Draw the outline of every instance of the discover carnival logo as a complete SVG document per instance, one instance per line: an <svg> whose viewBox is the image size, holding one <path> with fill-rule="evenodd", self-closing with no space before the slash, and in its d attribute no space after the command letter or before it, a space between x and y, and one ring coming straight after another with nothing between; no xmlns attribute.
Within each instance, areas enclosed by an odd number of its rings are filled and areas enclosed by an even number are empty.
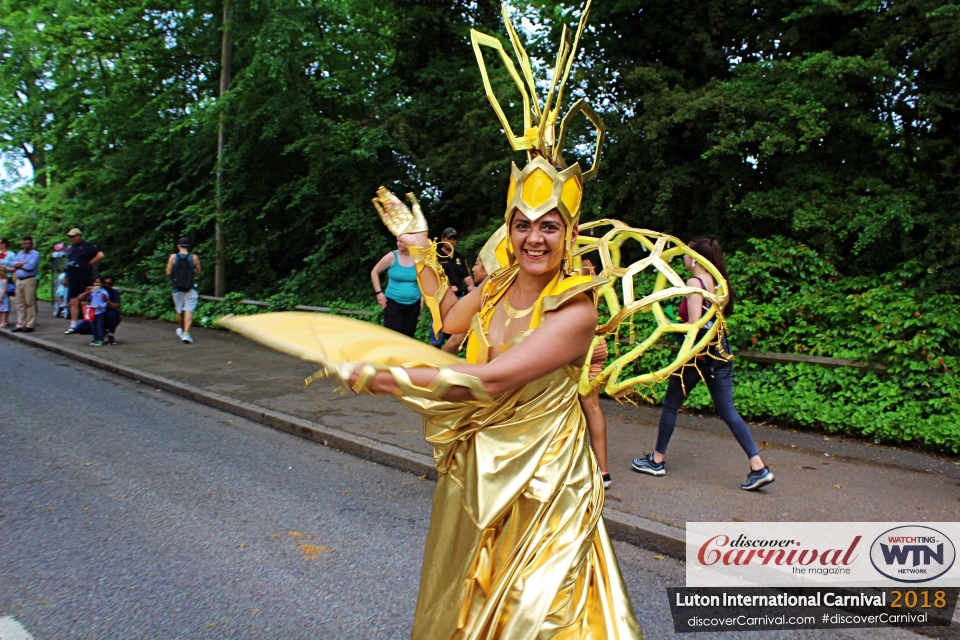
<svg viewBox="0 0 960 640"><path fill-rule="evenodd" d="M849 543L840 548L829 548L803 547L802 543L795 539L751 539L743 534L734 539L729 536L721 534L710 537L702 544L697 555L697 560L701 566L707 567L717 564L738 566L753 565L768 565L794 567L803 567L804 573L835 573L826 567L844 567L850 565L857 557L856 549L863 536L851 536Z"/></svg>
<svg viewBox="0 0 960 640"><path fill-rule="evenodd" d="M926 526L910 525L896 527L885 532L878 536L871 546L869 555L873 567L884 576L895 581L907 583L919 583L931 581L947 573L953 565L956 558L956 549L951 540L938 530Z"/></svg>

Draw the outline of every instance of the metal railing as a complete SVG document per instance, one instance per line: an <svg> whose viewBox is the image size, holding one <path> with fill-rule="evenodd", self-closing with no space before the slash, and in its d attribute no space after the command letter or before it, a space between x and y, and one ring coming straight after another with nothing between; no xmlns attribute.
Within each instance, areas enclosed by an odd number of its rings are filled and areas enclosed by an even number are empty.
<svg viewBox="0 0 960 640"><path fill-rule="evenodd" d="M801 363L812 364L828 368L848 367L876 373L886 373L887 366L880 363L866 363L849 359L815 356L746 350L738 350L735 355L745 360L765 364L774 364ZM329 313L334 310L337 314L353 316L371 316L372 312L365 310L335 309L328 307L301 305L295 305L293 309L301 311ZM245 299L237 302L244 304L266 308L270 306L269 302ZM225 301L223 297L200 295L201 300L216 302ZM123 287L115 287L122 292L140 293L140 290ZM148 294L165 294L166 292L147 290Z"/></svg>
<svg viewBox="0 0 960 640"><path fill-rule="evenodd" d="M365 310L339 309L335 309L328 307L323 307L303 305L296 305L292 308L301 311L329 313L333 311L340 315L368 316L373 315L371 311ZM269 307L270 303L263 301L244 299L235 302L265 308ZM221 302L227 298L207 295L199 295L199 299L212 302ZM115 287L118 291L132 293L141 293L144 291L126 287ZM146 293L156 295L167 295L167 291L147 290Z"/></svg>

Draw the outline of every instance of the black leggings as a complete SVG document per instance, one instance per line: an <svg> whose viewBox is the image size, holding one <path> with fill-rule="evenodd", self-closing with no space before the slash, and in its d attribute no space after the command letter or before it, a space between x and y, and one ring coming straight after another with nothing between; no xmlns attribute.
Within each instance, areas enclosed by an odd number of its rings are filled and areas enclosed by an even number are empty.
<svg viewBox="0 0 960 640"><path fill-rule="evenodd" d="M383 312L384 324L385 327L414 338L420 313L420 303L418 302L411 304L403 304L387 297L387 305Z"/></svg>
<svg viewBox="0 0 960 640"><path fill-rule="evenodd" d="M662 455L666 453L667 447L675 429L677 414L686 399L684 386L688 395L701 380L701 373L706 383L717 412L727 425L749 458L759 455L748 426L736 410L732 396L733 376L733 362L725 362L706 356L696 361L696 368L692 366L684 367L682 373L682 384L679 376L671 376L668 383L668 388L663 400L662 410L659 423L656 451ZM726 353L730 353L725 337L722 344Z"/></svg>

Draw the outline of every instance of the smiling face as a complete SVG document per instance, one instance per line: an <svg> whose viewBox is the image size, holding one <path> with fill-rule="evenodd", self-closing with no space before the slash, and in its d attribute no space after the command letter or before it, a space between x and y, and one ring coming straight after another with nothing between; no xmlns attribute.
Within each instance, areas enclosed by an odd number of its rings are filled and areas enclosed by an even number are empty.
<svg viewBox="0 0 960 640"><path fill-rule="evenodd" d="M519 210L514 213L510 227L510 237L516 259L520 269L534 275L553 273L560 268L565 252L565 224L559 211L553 210L532 221Z"/></svg>

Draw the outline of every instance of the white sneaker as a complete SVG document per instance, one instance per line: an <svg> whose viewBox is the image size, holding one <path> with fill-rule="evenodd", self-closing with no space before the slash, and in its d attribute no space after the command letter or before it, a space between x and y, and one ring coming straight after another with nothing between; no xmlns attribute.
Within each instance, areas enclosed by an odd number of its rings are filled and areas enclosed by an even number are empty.
<svg viewBox="0 0 960 640"><path fill-rule="evenodd" d="M176 333L177 337L182 339L183 337L183 331L182 329L178 327L176 330Z"/></svg>
<svg viewBox="0 0 960 640"><path fill-rule="evenodd" d="M194 342L193 338L187 333L183 333L181 338L184 343L193 344Z"/></svg>

